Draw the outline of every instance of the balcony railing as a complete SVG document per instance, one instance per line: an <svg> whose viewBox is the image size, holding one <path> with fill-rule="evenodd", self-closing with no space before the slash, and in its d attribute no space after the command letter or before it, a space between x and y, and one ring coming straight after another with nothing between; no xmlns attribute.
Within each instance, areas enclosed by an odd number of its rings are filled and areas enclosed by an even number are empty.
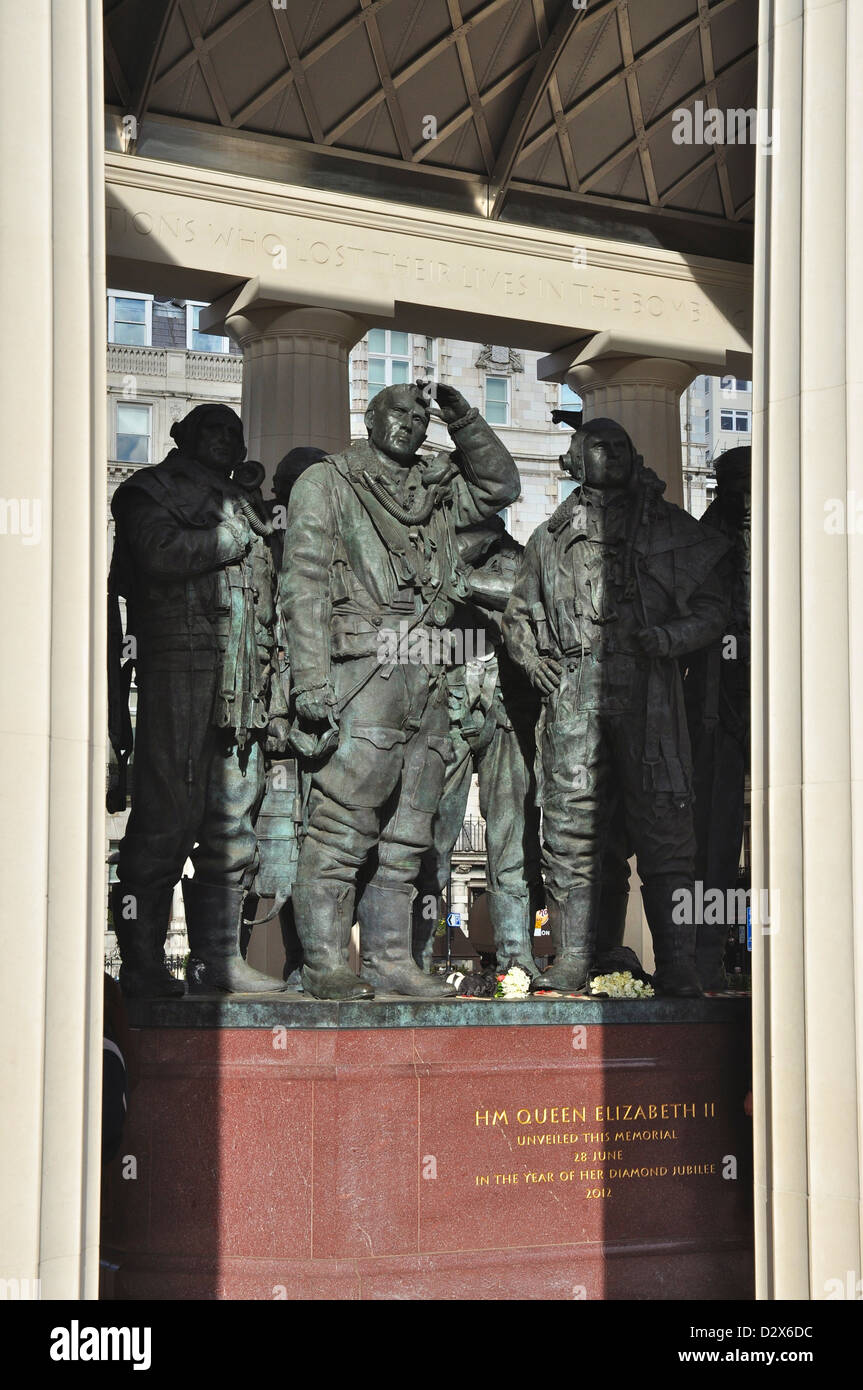
<svg viewBox="0 0 863 1390"><path fill-rule="evenodd" d="M167 357L169 349L119 344L108 344L107 369L125 376L158 377L167 378ZM211 353L195 350L175 349L184 353L185 361L185 375L187 379L239 384L242 380L243 362L241 355L225 353Z"/></svg>
<svg viewBox="0 0 863 1390"><path fill-rule="evenodd" d="M185 969L187 958L187 954L165 954L165 961L169 970L177 979L185 980ZM121 962L119 948L114 948L104 954L104 971L115 979L118 979Z"/></svg>
<svg viewBox="0 0 863 1390"><path fill-rule="evenodd" d="M243 360L241 356L224 353L208 353L197 351L186 351L186 374L189 379L237 383L242 381Z"/></svg>
<svg viewBox="0 0 863 1390"><path fill-rule="evenodd" d="M472 853L486 855L486 828L484 820L478 817L467 817L464 822L454 849L454 853Z"/></svg>
<svg viewBox="0 0 863 1390"><path fill-rule="evenodd" d="M167 376L167 349L117 344L108 344L107 369L124 375L162 377Z"/></svg>

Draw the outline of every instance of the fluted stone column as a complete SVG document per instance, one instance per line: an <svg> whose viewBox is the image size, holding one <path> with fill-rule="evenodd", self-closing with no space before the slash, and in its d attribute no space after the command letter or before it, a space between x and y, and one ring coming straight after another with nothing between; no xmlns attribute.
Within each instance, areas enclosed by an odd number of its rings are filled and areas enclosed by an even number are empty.
<svg viewBox="0 0 863 1390"><path fill-rule="evenodd" d="M37 1278L45 1299L96 1298L98 1287L102 983L106 890L104 811L106 751L105 649L106 520L104 201L101 3L97 0L2 0L0 7L0 167L4 183L4 213L0 221L0 260L5 268L3 310L9 341L0 361L0 396L6 405L3 456L4 525L0 537L0 647L4 659L0 697L0 763L2 767L0 916L5 926L0 984L0 1046L5 1062L0 1153L0 1278L29 1282L17 1291L31 1297Z"/></svg>
<svg viewBox="0 0 863 1390"><path fill-rule="evenodd" d="M348 357L351 348L364 336L367 326L363 320L337 309L313 307L289 307L261 300L244 303L242 295L235 309L223 303L219 312L226 331L242 347L244 360L242 415L250 457L261 460L270 478L278 462L292 447L312 445L334 453L346 447L350 439L350 391Z"/></svg>
<svg viewBox="0 0 863 1390"><path fill-rule="evenodd" d="M753 932L757 1287L760 1298L794 1299L843 1297L861 1276L860 1188L861 1032L863 933L863 537L852 504L863 497L863 455L860 438L863 398L863 253L859 233L863 214L863 7L855 0L766 0L761 4L759 106L781 113L779 147L758 157L755 308L753 527L753 888L769 890L770 933Z"/></svg>
<svg viewBox="0 0 863 1390"><path fill-rule="evenodd" d="M690 363L671 358L611 356L575 365L566 375L565 380L583 399L585 418L606 417L616 420L627 430L645 461L666 483L665 499L683 505L680 398L697 373Z"/></svg>

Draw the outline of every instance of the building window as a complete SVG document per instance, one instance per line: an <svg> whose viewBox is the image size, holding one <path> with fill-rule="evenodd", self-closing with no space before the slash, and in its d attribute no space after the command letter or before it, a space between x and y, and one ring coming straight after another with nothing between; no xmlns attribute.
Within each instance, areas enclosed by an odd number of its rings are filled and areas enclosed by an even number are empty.
<svg viewBox="0 0 863 1390"><path fill-rule="evenodd" d="M199 327L199 322L201 310L209 305L187 301L186 308L186 329L187 349L191 350L215 353L228 353L230 349L229 337L202 332Z"/></svg>
<svg viewBox="0 0 863 1390"><path fill-rule="evenodd" d="M745 411L722 411L720 415L720 427L723 431L747 433L751 431L751 412Z"/></svg>
<svg viewBox="0 0 863 1390"><path fill-rule="evenodd" d="M704 435L705 439L709 439L710 431L710 409L706 407L704 414Z"/></svg>
<svg viewBox="0 0 863 1390"><path fill-rule="evenodd" d="M410 338L408 333L377 329L368 332L368 349L369 393L370 397L388 385L409 383L413 377L410 355Z"/></svg>
<svg viewBox="0 0 863 1390"><path fill-rule="evenodd" d="M151 407L147 405L132 404L118 401L116 409L116 439L115 460L138 464L146 464L150 462L151 435Z"/></svg>
<svg viewBox="0 0 863 1390"><path fill-rule="evenodd" d="M152 338L152 295L145 295L132 292L121 292L108 291L108 341L117 344L141 346L150 346Z"/></svg>
<svg viewBox="0 0 863 1390"><path fill-rule="evenodd" d="M752 382L727 376L723 376L720 380L721 391L726 395L744 392L750 392L752 388Z"/></svg>
<svg viewBox="0 0 863 1390"><path fill-rule="evenodd" d="M577 485L575 479L571 478L559 480L558 487L558 503L562 503L572 492Z"/></svg>
<svg viewBox="0 0 863 1390"><path fill-rule="evenodd" d="M582 398L565 383L561 383L559 390L559 408L574 411L583 411L583 403ZM557 428L564 429L572 429L572 426L564 422L560 422Z"/></svg>
<svg viewBox="0 0 863 1390"><path fill-rule="evenodd" d="M484 414L487 424L505 426L509 424L509 377L487 375L485 379L485 407Z"/></svg>

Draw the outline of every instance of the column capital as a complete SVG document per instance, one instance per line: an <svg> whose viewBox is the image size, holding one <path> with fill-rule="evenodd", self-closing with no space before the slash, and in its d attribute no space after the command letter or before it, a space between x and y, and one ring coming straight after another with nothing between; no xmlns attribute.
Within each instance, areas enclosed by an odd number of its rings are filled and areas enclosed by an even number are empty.
<svg viewBox="0 0 863 1390"><path fill-rule="evenodd" d="M269 476L286 453L294 447L311 445L335 453L344 448L350 441L349 351L367 332L367 321L336 307L300 305L283 297L281 286L255 278L228 293L201 314L203 331L228 333L243 351L243 394L242 413L250 455L261 460Z"/></svg>
<svg viewBox="0 0 863 1390"><path fill-rule="evenodd" d="M262 305L258 307L252 305L238 313L232 313L223 320L226 332L243 348L257 341L268 339L301 339L308 342L320 340L335 344L347 352L366 334L368 326L365 321L339 310L306 306L278 308Z"/></svg>
<svg viewBox="0 0 863 1390"><path fill-rule="evenodd" d="M609 355L576 364L564 376L565 383L579 392L598 386L664 388L679 397L698 373L704 369L677 358Z"/></svg>
<svg viewBox="0 0 863 1390"><path fill-rule="evenodd" d="M208 332L226 331L240 346L247 347L252 343L267 338L286 338L323 339L348 351L367 333L368 323L355 315L334 307L303 305L287 299L256 277L237 290L231 291L201 312L201 327Z"/></svg>
<svg viewBox="0 0 863 1390"><path fill-rule="evenodd" d="M613 382L622 384L633 381L672 386L685 377L678 393L698 374L751 373L751 357L738 353L705 351L704 346L683 340L661 344L650 338L613 330L607 330L579 339L537 361L538 379L563 382L572 385L582 382L588 384Z"/></svg>
<svg viewBox="0 0 863 1390"><path fill-rule="evenodd" d="M691 352L681 343L679 355L658 351L653 343L608 330L558 351L538 363L538 377L565 382L582 397L585 418L613 418L626 429L649 463L666 483L666 498L678 505L683 505L680 397L697 373L727 365L705 359L704 352Z"/></svg>

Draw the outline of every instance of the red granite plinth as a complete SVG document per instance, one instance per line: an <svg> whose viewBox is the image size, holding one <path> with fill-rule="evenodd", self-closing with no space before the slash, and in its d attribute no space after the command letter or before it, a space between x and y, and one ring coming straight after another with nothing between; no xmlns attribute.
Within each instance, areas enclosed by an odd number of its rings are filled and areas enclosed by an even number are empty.
<svg viewBox="0 0 863 1390"><path fill-rule="evenodd" d="M741 1025L707 1022L696 1024L360 1028L138 1028L141 1071L121 1152L105 1175L102 1257L116 1268L104 1291L117 1299L747 1299L752 1295L751 1134L742 1106L749 1083Z"/></svg>

